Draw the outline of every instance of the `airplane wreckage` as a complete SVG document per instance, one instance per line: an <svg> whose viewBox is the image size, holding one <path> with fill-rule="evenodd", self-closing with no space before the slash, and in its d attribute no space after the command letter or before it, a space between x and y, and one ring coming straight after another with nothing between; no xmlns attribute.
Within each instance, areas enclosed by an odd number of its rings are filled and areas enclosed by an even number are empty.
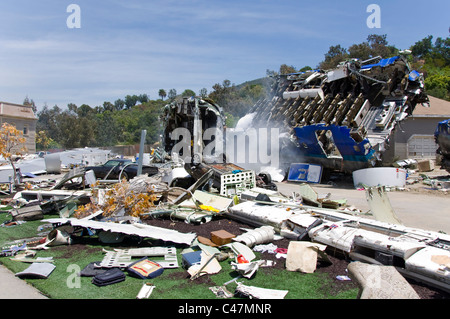
<svg viewBox="0 0 450 319"><path fill-rule="evenodd" d="M201 275L215 273L221 270L214 259L221 250L231 248L236 256L243 255L249 263L241 264L237 261L233 266L242 276L250 278L263 261L256 260L251 250L256 245L270 243L278 238L285 238L293 242L319 245L321 250L348 260L382 267L389 266L403 276L450 293L450 236L443 233L404 226L396 218L383 187L370 187L365 190L373 218L337 208L340 204L331 200L321 200L308 184L301 184L291 197L274 190L258 187L253 174L233 180L217 178L222 187L216 190L210 186L216 175L230 175L227 169L220 171L216 165L203 164L208 171L197 179L187 188L172 186L172 168L161 166L160 172L152 176L140 175L128 181L123 180L108 187L91 185L91 189L65 190L65 182L72 188L72 179L83 175L69 173L51 189L31 189L18 192L13 199L17 206L12 214L16 220L33 220L37 219L53 227L45 241L38 241L38 246L27 246L26 241L1 252L6 256L13 256L23 251L46 249L59 245L70 244L81 236L97 235L102 243L119 243L127 236L144 239L148 238L163 242L171 247L153 247L151 253L158 253L166 257L160 267L167 268L178 267L174 245L189 247L199 246L206 255L200 262L187 268L192 280ZM231 219L250 226L242 235L232 236L227 232L218 240L228 240L207 248L211 241L192 232L186 233L169 228L152 226L145 221L154 218L176 220L200 226L215 219ZM125 267L131 263L131 255L126 251L108 251L101 264L110 267ZM52 212L59 212L59 218L43 218ZM315 269L315 261L308 260L308 264ZM154 256L145 251L138 256Z"/></svg>
<svg viewBox="0 0 450 319"><path fill-rule="evenodd" d="M438 146L437 153L442 156L441 167L449 172L450 172L450 129L449 131L450 125L450 119L443 121L439 123L435 131L435 141Z"/></svg>
<svg viewBox="0 0 450 319"><path fill-rule="evenodd" d="M90 233L97 232L107 243L118 239L119 235L158 239L170 243L191 246L201 239L194 233L181 233L173 230L145 225L146 218L165 218L183 220L187 223L204 224L215 218L228 218L256 227L218 247L231 247L236 256L250 256L249 262L243 265L237 262L232 265L243 277L252 276L262 261L254 261L253 253L246 255L248 249L257 244L270 242L276 236L299 242L307 241L327 247L330 251L342 253L348 259L381 266L392 266L401 274L450 293L450 236L446 234L403 226L396 218L383 187L368 187L366 193L374 219L337 209L336 203L318 200L316 193L306 184L299 185L298 191L290 196L280 194L268 176L228 162L219 144L214 160L203 156L211 141L218 142L220 137L204 133L210 129L220 133L224 131L224 115L221 107L210 100L201 98L186 98L167 105L162 118L165 128L163 139L164 149L155 151L152 161L159 171L152 176L140 175L128 181L118 181L109 188L102 184L78 191L64 191L64 184L74 179L92 177L92 172L71 172L51 189L25 190L17 193L13 199L20 207L15 209L16 213L38 211L40 217L56 206L61 218L41 219L53 226L52 236L42 246L46 248L53 246L58 237L58 230L87 228ZM382 155L388 144L390 134L397 124L412 112L417 104L428 102L421 75L411 70L403 56L386 59L377 59L362 62L355 60L346 61L332 71L317 71L279 76L273 87L273 97L259 101L251 110L252 126L276 125L290 134L289 139L304 160L317 163L327 168L350 171L382 162ZM188 270L193 279L208 272L208 267L213 266L216 254L209 248L204 251L207 256ZM178 146L182 132L190 134L187 146L195 150L189 159L180 157ZM172 256L177 252L164 250L159 254L168 255L167 267L178 267ZM130 254L124 250L106 254L107 261ZM63 241L67 243L71 234L64 233ZM173 131L183 128L179 135ZM68 203L79 205L78 209Z"/></svg>
<svg viewBox="0 0 450 319"><path fill-rule="evenodd" d="M251 127L275 126L288 133L295 147L287 146L296 151L296 156L305 162L319 164L327 169L350 172L360 169L388 164L393 160L384 155L389 146L391 133L399 123L412 113L417 104L427 106L429 101L424 89L423 76L416 71L411 69L404 55L384 59L379 57L364 61L353 59L341 63L333 70L315 70L299 73L280 75L273 86L271 97L260 101L254 105L250 112L252 118ZM280 154L292 153L281 149Z"/></svg>
<svg viewBox="0 0 450 319"><path fill-rule="evenodd" d="M281 168L285 169L292 163L302 162L320 165L325 169L350 173L359 169L392 164L393 155L388 153L391 135L399 123L412 114L417 104L429 107L429 99L425 92L422 74L411 69L405 55L401 55L385 59L377 57L364 61L352 59L340 63L334 70L316 70L277 76L273 83L268 97L259 100L241 120L246 123L239 129L270 128L279 128L276 148L270 151L279 152ZM192 163L202 162L202 151L214 142L216 148L219 141L224 141L212 161L227 161L227 157L236 163L234 154L230 154L227 145L230 141L227 135L235 132L231 129L224 129L225 118L222 108L209 99L186 98L166 106L163 120L166 124L163 138L166 152L171 152L176 145L180 146L181 139L173 134L175 129L182 128L189 132L191 139L183 142L192 146ZM216 132L202 135L214 128Z"/></svg>

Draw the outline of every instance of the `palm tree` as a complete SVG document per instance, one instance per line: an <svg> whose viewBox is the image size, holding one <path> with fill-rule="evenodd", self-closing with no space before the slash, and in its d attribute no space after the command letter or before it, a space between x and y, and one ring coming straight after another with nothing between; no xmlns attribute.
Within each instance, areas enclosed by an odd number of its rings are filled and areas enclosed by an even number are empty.
<svg viewBox="0 0 450 319"><path fill-rule="evenodd" d="M164 99L167 95L166 91L164 89L160 89L158 94L161 98L163 101Z"/></svg>

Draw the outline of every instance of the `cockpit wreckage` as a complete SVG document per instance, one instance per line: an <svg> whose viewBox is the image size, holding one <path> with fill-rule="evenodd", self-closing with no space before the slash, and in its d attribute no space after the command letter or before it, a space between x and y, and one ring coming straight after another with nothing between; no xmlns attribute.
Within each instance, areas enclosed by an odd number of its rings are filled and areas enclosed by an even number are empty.
<svg viewBox="0 0 450 319"><path fill-rule="evenodd" d="M364 61L353 59L342 62L333 70L315 70L278 76L272 88L272 96L256 103L250 111L252 118L251 127L278 127L289 135L299 158L308 163L323 165L323 169L328 169L349 172L359 169L382 165L391 161L384 153L389 147L390 135L397 125L414 111L417 104L427 105L429 101L424 89L423 75L411 69L404 55L384 59L379 57ZM281 156L290 153L280 148Z"/></svg>

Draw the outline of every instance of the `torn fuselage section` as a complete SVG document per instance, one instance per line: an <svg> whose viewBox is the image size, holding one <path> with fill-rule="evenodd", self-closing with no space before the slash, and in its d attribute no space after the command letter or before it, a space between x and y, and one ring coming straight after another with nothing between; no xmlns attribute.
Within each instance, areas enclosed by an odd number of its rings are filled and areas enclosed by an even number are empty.
<svg viewBox="0 0 450 319"><path fill-rule="evenodd" d="M175 101L165 107L163 116L164 128L163 142L165 151L173 157L175 156L180 158L186 163L201 163L204 156L213 156L219 153L214 150L215 146L214 140L222 137L224 128L225 118L222 108L211 100L204 98L191 97Z"/></svg>
<svg viewBox="0 0 450 319"><path fill-rule="evenodd" d="M272 98L258 102L251 110L254 115L252 125L256 127L275 126L290 133L292 143L298 150L303 161L322 165L325 168L350 172L358 169L380 165L389 161L383 154L389 147L389 140L396 125L412 113L417 104L428 103L428 98L424 91L423 76L416 71L411 70L405 57L401 55L386 59L378 57L365 61L353 59L341 63L333 70L316 70L279 76L272 89Z"/></svg>

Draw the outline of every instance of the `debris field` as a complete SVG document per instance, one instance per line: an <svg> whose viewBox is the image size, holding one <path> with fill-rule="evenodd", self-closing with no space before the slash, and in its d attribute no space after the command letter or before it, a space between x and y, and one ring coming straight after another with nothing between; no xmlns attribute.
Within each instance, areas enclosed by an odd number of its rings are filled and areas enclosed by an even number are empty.
<svg viewBox="0 0 450 319"><path fill-rule="evenodd" d="M348 264L356 262L389 269L408 278L407 286L414 291L413 297L427 299L448 298L445 265L449 252L446 243L446 235L368 219L342 202L317 197L312 187L305 183L298 183L298 193L289 197L278 192L274 183L266 184L263 179L256 179L253 172L245 178L226 185L228 191L233 187L233 196L221 196L211 181L230 167L222 164L221 170L205 164L200 167L209 169L186 189L163 181L174 168L183 169L178 163L170 167L160 167L158 173L152 175L144 174L129 180L113 181L98 180L92 184L85 184L91 174L77 167L70 170L58 180L28 179L24 188L4 199L10 208L12 230L27 221L41 220L48 234L41 238L30 238L2 244L2 257L28 263L30 267L15 275L21 278L49 278L55 267L51 259L39 258L39 251L65 251L66 257L84 248L83 241L94 236L104 245L118 245L113 251L105 251L104 259L86 267L83 275L92 276L92 285L104 286L122 282L129 276L143 279L142 291L136 293L137 298L148 298L157 291L145 281L158 277L168 268L183 268L182 276L189 284L208 283L209 277L222 271L235 270L237 277L222 286L209 287L217 298L244 297L258 299L284 299L288 291L251 286L251 280L261 270L280 269L302 273L326 273L333 278L333 288L326 287L336 292L361 287L348 271ZM410 267L407 260L416 254L432 250L414 263L435 261L436 274L423 272L423 267ZM375 292L359 294L364 298L389 298L382 286ZM365 191L385 195L384 188L370 187ZM152 244L147 247L135 244L149 238ZM223 269L219 261L228 260L229 269ZM392 296L392 298L412 298L409 294ZM243 170L233 174L247 172Z"/></svg>

